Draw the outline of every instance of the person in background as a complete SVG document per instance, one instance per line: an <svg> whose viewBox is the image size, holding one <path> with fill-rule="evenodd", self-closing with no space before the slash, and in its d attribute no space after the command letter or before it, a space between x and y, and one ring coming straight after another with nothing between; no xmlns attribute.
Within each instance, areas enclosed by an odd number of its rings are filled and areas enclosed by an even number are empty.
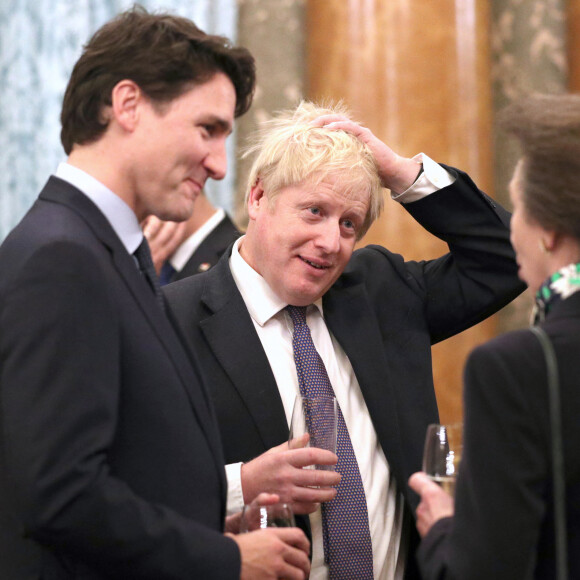
<svg viewBox="0 0 580 580"><path fill-rule="evenodd" d="M226 170L225 142L235 120L250 107L255 84L255 63L247 49L232 47L226 38L207 35L187 19L165 14L151 14L137 6L102 26L88 42L74 68L63 99L61 140L68 158L47 181L37 201L0 247L0 577L7 580L50 579L210 579L305 578L308 573L308 542L301 529L265 530L238 536L224 533L226 485L223 454L215 414L198 368L168 316L139 223L151 214L166 220L187 220L207 178L222 179Z"/></svg>
<svg viewBox="0 0 580 580"><path fill-rule="evenodd" d="M411 554L418 540L411 514L417 498L408 491L407 478L420 467L425 428L438 419L431 364L431 346L481 321L514 298L522 289L509 239L509 214L480 191L464 172L439 165L421 153L417 158L403 158L350 118L344 108L302 103L297 109L281 114L265 125L254 148L255 157L247 186L248 230L210 271L164 287L170 308L200 359L218 414L228 472L228 509L236 510L263 489L277 493L308 518L313 541L312 578L400 579L418 576ZM288 449L289 421L296 394L322 392L336 396L340 406L337 472L342 476L335 495L320 506L310 504L313 473L325 478L329 472L302 469L294 454L302 449ZM435 260L412 262L377 245L353 251L383 207L384 186L424 228L448 243L449 252Z"/></svg>
<svg viewBox="0 0 580 580"><path fill-rule="evenodd" d="M463 453L457 480L455 502L421 472L411 476L410 485L422 497L417 512L417 526L422 537L419 560L424 579L516 580L556 578L553 488L547 369L544 355L537 337L526 329L506 333L475 349L466 362L464 399L465 413ZM516 253L520 276L535 293L534 322L546 332L556 353L561 397L569 571L570 580L580 579L580 420L580 389L577 378L580 374L580 185L578 162L580 155L580 95L534 95L510 105L502 114L503 126L521 143L521 156L509 187L513 208L511 239Z"/></svg>
<svg viewBox="0 0 580 580"><path fill-rule="evenodd" d="M209 270L215 264L230 245L240 236L240 232L224 209L215 207L208 198L206 194L202 191L195 200L192 216L184 222L168 222L160 220L154 216L149 217L143 227L145 236L149 243L155 267L160 276L160 282L162 286L185 277Z"/></svg>

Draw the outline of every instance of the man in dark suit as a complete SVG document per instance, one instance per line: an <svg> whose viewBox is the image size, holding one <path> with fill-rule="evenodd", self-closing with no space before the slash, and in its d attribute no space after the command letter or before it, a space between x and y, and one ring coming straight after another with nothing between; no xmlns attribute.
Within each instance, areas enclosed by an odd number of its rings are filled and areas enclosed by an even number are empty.
<svg viewBox="0 0 580 580"><path fill-rule="evenodd" d="M286 500L299 503L304 492L302 471L291 464L292 451L281 447L264 454L287 439L292 402L302 386L293 359L294 320L287 312L287 305L306 307L306 320L342 412L363 484L368 523L361 533L371 538L372 552L371 572L357 572L361 552L349 562L356 578L388 579L417 576L413 560L404 561L419 539L408 518L417 498L406 489L409 475L420 466L426 425L438 420L431 365L431 345L476 324L506 304L522 290L509 238L509 215L475 186L465 173L438 165L424 155L412 160L398 156L368 130L340 115L304 103L294 113L276 119L262 137L248 182L247 204L250 219L247 232L210 272L165 287L167 299L181 327L198 353L216 405L227 464L230 506L248 501L262 488L278 491ZM421 225L448 244L450 252L433 261L410 262L380 246L372 246L352 252L382 208L382 187L387 187ZM339 532L333 540L324 511L311 514L313 543L312 578L342 577L333 571L332 541L340 548L355 542L352 527ZM337 556L339 568L348 556Z"/></svg>
<svg viewBox="0 0 580 580"><path fill-rule="evenodd" d="M0 577L7 579L105 579L271 578L277 574L303 577L308 568L307 541L300 530L268 530L237 537L224 535L226 484L220 438L214 412L196 364L167 316L139 223L150 213L173 221L186 219L207 178L222 179L225 171L225 142L235 119L250 107L254 85L254 62L247 50L233 47L223 38L206 35L187 19L134 9L118 16L95 34L76 63L63 101L61 138L68 158L50 178L33 207L0 247Z"/></svg>
<svg viewBox="0 0 580 580"><path fill-rule="evenodd" d="M160 275L161 286L207 270L214 266L226 250L241 234L236 226L224 209L215 207L202 191L194 203L194 210L191 217L184 222L173 222L160 220L154 216L148 218L144 227L144 234L149 243L155 268Z"/></svg>

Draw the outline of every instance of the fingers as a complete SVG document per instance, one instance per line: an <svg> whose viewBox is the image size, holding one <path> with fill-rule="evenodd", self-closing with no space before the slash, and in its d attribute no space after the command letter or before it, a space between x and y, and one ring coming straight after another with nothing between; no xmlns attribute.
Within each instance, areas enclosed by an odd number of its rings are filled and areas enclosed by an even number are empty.
<svg viewBox="0 0 580 580"><path fill-rule="evenodd" d="M240 576L242 580L256 580L276 578L285 578L303 580L308 577L310 566L308 555L310 545L304 533L299 528L269 528L236 536L226 534L236 542L240 549L242 568Z"/></svg>
<svg viewBox="0 0 580 580"><path fill-rule="evenodd" d="M160 220L154 216L150 216L144 223L143 230L145 236L148 240L152 256L153 262L157 271L161 269L163 262L171 256L184 240L186 232L186 222L179 222L164 221Z"/></svg>
<svg viewBox="0 0 580 580"><path fill-rule="evenodd" d="M439 487L423 472L416 472L410 477L408 482L410 487L419 495L423 495L425 489L431 486Z"/></svg>
<svg viewBox="0 0 580 580"><path fill-rule="evenodd" d="M278 494L268 493L264 492L261 493L253 500L257 505L262 506L272 505L277 503L281 500Z"/></svg>
<svg viewBox="0 0 580 580"><path fill-rule="evenodd" d="M281 501L288 503L318 503L331 500L336 494L332 487L338 485L341 475L333 470L301 469L310 465L335 465L337 461L336 455L329 451L313 448L300 448L287 451L267 452L247 463L243 464L241 469L242 487L245 504L250 503L260 492L265 491L278 494Z"/></svg>
<svg viewBox="0 0 580 580"><path fill-rule="evenodd" d="M409 477L409 486L417 493L421 496L421 501L416 511L416 525L420 535L424 537L435 522L444 517L452 516L454 512L454 499L422 472L418 472Z"/></svg>
<svg viewBox="0 0 580 580"><path fill-rule="evenodd" d="M292 546L303 552L308 557L310 546L309 542L303 531L298 528L270 528L273 533L287 544Z"/></svg>
<svg viewBox="0 0 580 580"><path fill-rule="evenodd" d="M310 439L309 433L305 433L298 437L291 439L288 443L287 449L297 449L306 447Z"/></svg>
<svg viewBox="0 0 580 580"><path fill-rule="evenodd" d="M338 458L335 454L327 450L314 447L291 449L287 455L287 460L292 466L301 468L313 465L324 465L329 466L336 465Z"/></svg>

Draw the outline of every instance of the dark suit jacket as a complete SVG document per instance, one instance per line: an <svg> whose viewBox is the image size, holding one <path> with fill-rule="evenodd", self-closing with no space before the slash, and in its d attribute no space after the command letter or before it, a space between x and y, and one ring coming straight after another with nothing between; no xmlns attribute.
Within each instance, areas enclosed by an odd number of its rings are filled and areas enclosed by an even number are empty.
<svg viewBox="0 0 580 580"><path fill-rule="evenodd" d="M241 234L227 214L226 214L218 224L206 237L190 257L181 271L174 273L170 281L174 282L198 273L203 272L214 266L226 250Z"/></svg>
<svg viewBox="0 0 580 580"><path fill-rule="evenodd" d="M74 187L53 176L32 208L0 248L0 577L7 580L100 578L139 579L239 578L239 552L234 542L222 535L226 486L219 435L211 405L192 359L116 234L96 206Z"/></svg>
<svg viewBox="0 0 580 580"><path fill-rule="evenodd" d="M431 345L463 330L480 321L514 298L521 290L508 233L509 215L475 187L466 174L460 173L455 184L405 207L423 226L449 244L452 252L435 261L410 262L380 246L369 246L354 253L346 270L323 298L324 316L329 329L343 347L353 366L380 442L400 490L406 494L409 505L416 507L416 497L408 492L407 478L420 469L426 425L438 420L431 365ZM179 323L200 357L217 410L227 462L246 461L288 439L288 429L280 396L269 364L242 298L235 284L225 255L215 268L206 273L165 287L167 297Z"/></svg>
<svg viewBox="0 0 580 580"><path fill-rule="evenodd" d="M457 483L455 517L442 520L435 524L420 546L420 561L426 579L516 580L532 578L550 580L555 578L553 509L547 368L539 342L529 330L521 330L503 335L474 350L467 363L465 374L465 428L463 456ZM542 325L552 342L558 360L563 426L567 510L569 575L570 580L580 580L580 398L580 293L576 293L555 305Z"/></svg>

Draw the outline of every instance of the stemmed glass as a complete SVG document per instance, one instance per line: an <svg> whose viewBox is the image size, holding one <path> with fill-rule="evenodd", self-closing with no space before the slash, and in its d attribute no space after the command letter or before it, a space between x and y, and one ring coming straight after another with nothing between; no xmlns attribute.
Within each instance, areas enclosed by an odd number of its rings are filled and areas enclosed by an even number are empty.
<svg viewBox="0 0 580 580"><path fill-rule="evenodd" d="M449 495L454 496L456 479L462 450L462 424L458 423L453 425L430 424L427 430L424 449L422 470L434 481L440 485Z"/></svg>
<svg viewBox="0 0 580 580"><path fill-rule="evenodd" d="M309 439L308 446L324 449L336 454L338 415L338 404L335 397L305 397L297 395L295 401L290 425L289 444L291 449L293 445L293 440L308 433ZM308 467L325 470L334 470L335 465L317 465Z"/></svg>

